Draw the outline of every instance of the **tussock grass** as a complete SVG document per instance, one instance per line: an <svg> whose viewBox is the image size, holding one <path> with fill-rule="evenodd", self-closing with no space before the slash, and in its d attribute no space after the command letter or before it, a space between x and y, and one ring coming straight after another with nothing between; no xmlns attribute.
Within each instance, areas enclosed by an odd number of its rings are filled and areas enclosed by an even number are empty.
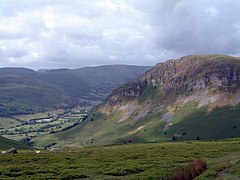
<svg viewBox="0 0 240 180"><path fill-rule="evenodd" d="M184 176L189 172L195 176L201 174L196 178L201 179L214 179L227 168L232 168L231 174L238 179L240 177L238 160L240 160L240 140L236 139L229 141L220 141L198 142L194 141L190 143L183 142L171 143L159 143L137 144L116 145L96 147L68 148L62 149L52 152L45 150L41 150L41 154L37 154L33 151L29 150L19 150L17 155L4 154L0 154L0 179L9 179L13 178L24 179L79 179L83 178L90 179L165 179L175 174L181 177L181 172ZM205 160L208 164L208 168L203 172L205 168L204 164ZM234 165L231 164L233 159L236 164Z"/></svg>
<svg viewBox="0 0 240 180"><path fill-rule="evenodd" d="M169 179L180 180L189 180L193 179L203 173L207 168L207 162L203 160L197 160L194 162L189 164L185 167L182 169L178 171L173 173L169 178Z"/></svg>

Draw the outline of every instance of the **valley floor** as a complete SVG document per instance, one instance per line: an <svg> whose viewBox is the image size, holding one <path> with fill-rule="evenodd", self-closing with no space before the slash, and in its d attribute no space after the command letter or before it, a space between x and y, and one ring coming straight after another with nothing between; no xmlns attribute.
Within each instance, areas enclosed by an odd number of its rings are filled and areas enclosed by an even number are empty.
<svg viewBox="0 0 240 180"><path fill-rule="evenodd" d="M196 178L199 179L240 179L240 139L233 139L228 141L188 142L164 143L132 144L95 147L90 147L63 149L52 152L43 149L38 155L32 150L20 150L18 154L14 155L8 154L0 154L1 163L0 164L0 179L9 179L13 178L24 179L34 178L41 179L78 179L82 178L95 179L164 179L168 177L173 173L178 171L185 167L190 163L200 159L208 162L208 167L206 171Z"/></svg>

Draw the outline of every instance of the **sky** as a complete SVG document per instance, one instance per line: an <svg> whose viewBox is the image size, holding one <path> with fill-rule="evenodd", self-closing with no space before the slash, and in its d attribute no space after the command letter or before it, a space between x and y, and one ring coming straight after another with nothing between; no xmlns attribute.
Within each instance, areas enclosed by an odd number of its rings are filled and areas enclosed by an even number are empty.
<svg viewBox="0 0 240 180"><path fill-rule="evenodd" d="M0 67L26 67L35 69L62 68L77 68L87 66L95 66L107 64L120 64L151 65L171 59L192 54L225 54L239 56L240 52L240 0L123 0L0 0Z"/></svg>

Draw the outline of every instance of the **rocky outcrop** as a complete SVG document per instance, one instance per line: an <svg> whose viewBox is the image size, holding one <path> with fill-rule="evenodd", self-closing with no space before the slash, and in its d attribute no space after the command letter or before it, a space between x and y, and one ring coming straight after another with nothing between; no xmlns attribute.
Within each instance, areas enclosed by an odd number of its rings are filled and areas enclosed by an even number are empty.
<svg viewBox="0 0 240 180"><path fill-rule="evenodd" d="M189 56L183 57L177 60L169 60L163 63L156 64L156 67L146 73L135 81L127 84L115 90L107 99L108 103L114 104L118 103L122 104L126 101L136 98L140 97L144 93L148 86L152 85L153 86L160 85L159 92L162 96L170 94L183 93L189 93L201 90L207 88L213 92L220 91L233 93L237 91L240 87L240 59L229 56L219 55L197 55L193 56Z"/></svg>

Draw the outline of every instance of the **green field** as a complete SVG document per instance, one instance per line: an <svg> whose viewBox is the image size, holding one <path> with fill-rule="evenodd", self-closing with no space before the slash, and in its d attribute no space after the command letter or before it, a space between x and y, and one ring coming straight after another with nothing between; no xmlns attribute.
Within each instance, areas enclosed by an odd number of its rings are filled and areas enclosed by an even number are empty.
<svg viewBox="0 0 240 180"><path fill-rule="evenodd" d="M21 123L12 118L2 117L0 117L0 129L4 129L17 126L19 124Z"/></svg>
<svg viewBox="0 0 240 180"><path fill-rule="evenodd" d="M25 149L30 149L30 147L25 145L24 143L8 139L4 137L0 136L0 150L5 150L10 148Z"/></svg>
<svg viewBox="0 0 240 180"><path fill-rule="evenodd" d="M60 109L58 110L45 112L27 115L21 115L15 116L8 118L0 118L0 135L13 140L20 141L25 140L29 141L33 138L40 136L41 138L47 135L70 129L77 124L80 123L85 115L81 114L77 112L70 113L69 115L66 111L64 115L64 110Z"/></svg>
<svg viewBox="0 0 240 180"><path fill-rule="evenodd" d="M28 121L32 119L39 118L48 117L49 114L60 114L64 113L64 110L63 109L60 109L56 110L48 111L44 112L31 114L25 115L17 115L13 117L22 121Z"/></svg>
<svg viewBox="0 0 240 180"><path fill-rule="evenodd" d="M240 140L236 139L237 140L225 141L194 142L160 143L139 144L117 145L94 147L72 148L58 150L51 152L45 150L38 154L33 151L27 150L19 151L17 155L0 154L1 161L0 166L0 179L9 178L27 179L31 178L40 179L79 179L83 178L94 179L162 179L170 177L175 172L179 172L190 163L200 159L208 162L208 169L195 179L213 179L217 178L236 179L240 178Z"/></svg>

